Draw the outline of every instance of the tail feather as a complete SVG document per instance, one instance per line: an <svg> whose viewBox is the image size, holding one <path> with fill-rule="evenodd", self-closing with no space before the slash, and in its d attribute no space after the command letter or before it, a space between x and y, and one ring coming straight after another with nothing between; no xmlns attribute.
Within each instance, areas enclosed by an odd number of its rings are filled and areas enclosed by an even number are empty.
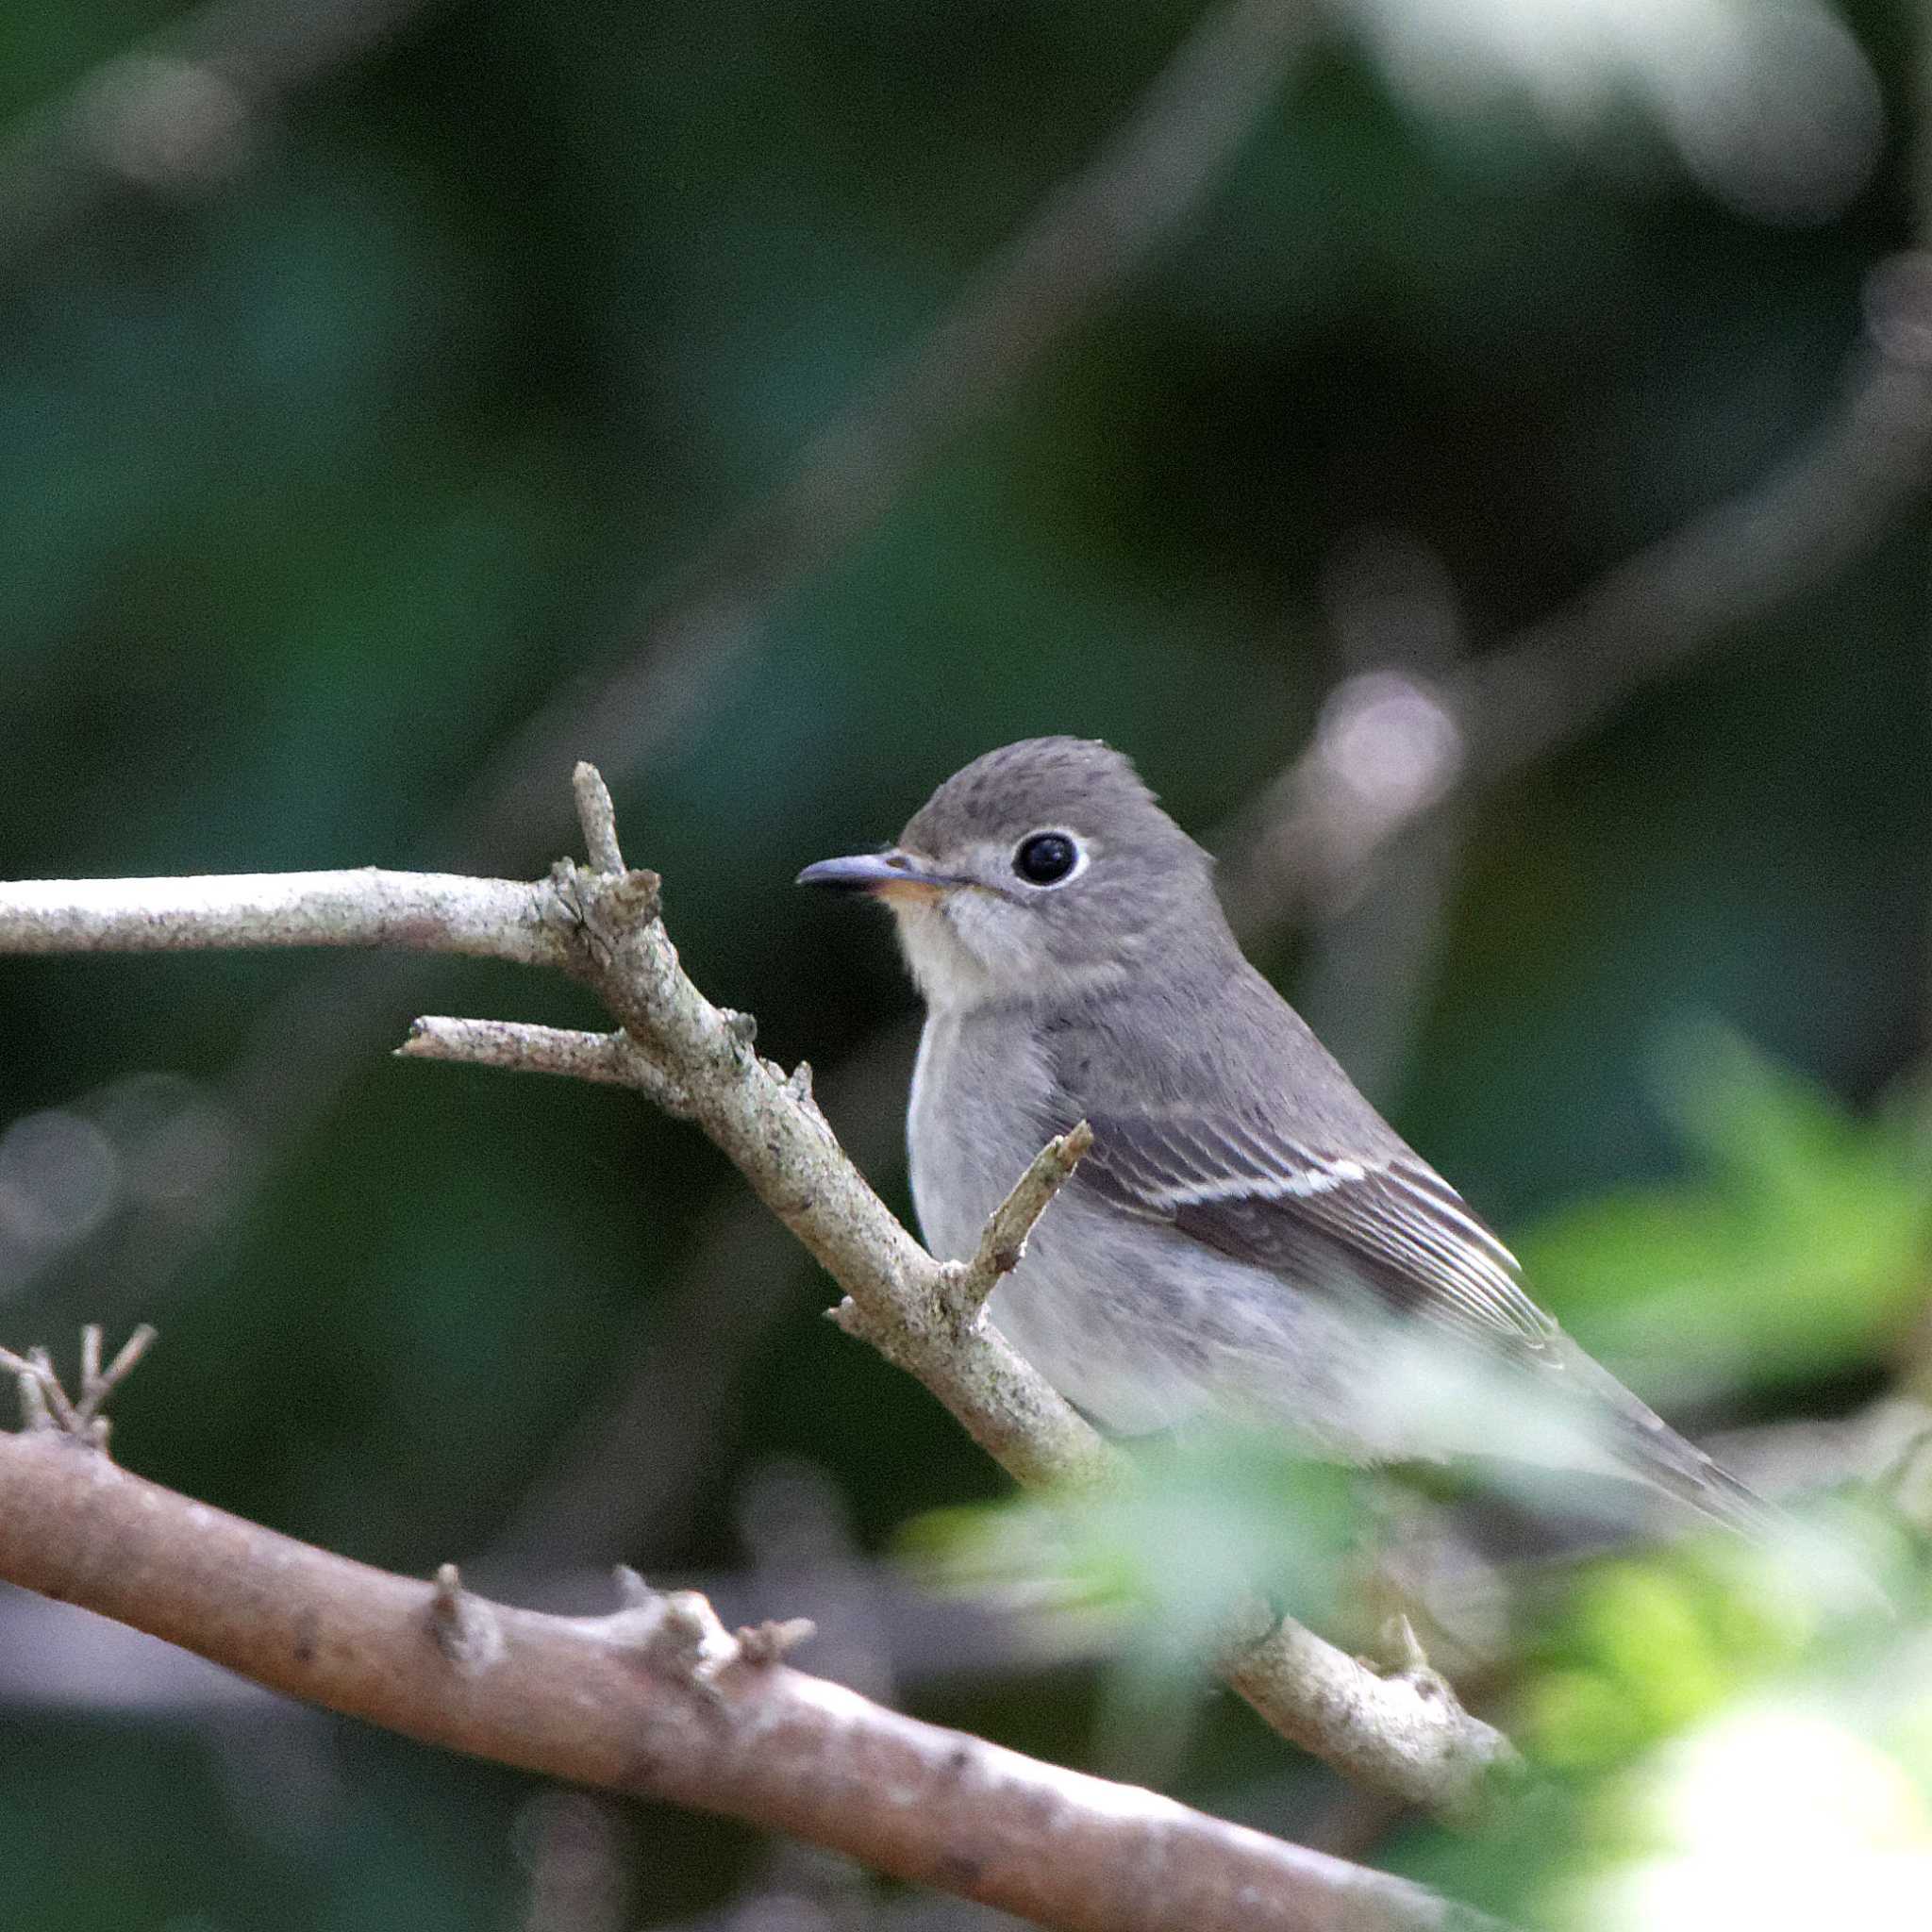
<svg viewBox="0 0 1932 1932"><path fill-rule="evenodd" d="M1650 1487L1700 1514L1758 1543L1773 1544L1789 1541L1798 1526L1789 1513L1762 1497L1711 1457L1646 1410L1628 1425L1635 1448L1628 1457L1633 1473Z"/></svg>
<svg viewBox="0 0 1932 1932"><path fill-rule="evenodd" d="M1563 1337L1561 1370L1575 1392L1589 1396L1601 1414L1607 1409L1610 1426L1607 1446L1616 1463L1637 1480L1697 1513L1761 1544L1789 1541L1797 1526L1790 1515L1763 1498L1671 1426L1598 1363Z"/></svg>

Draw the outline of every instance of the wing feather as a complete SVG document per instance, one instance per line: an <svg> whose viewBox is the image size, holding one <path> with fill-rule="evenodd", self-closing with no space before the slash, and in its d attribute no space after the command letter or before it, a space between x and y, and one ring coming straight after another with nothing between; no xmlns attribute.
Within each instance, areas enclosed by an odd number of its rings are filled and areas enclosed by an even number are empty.
<svg viewBox="0 0 1932 1932"><path fill-rule="evenodd" d="M1289 1140L1258 1117L1174 1112L1092 1119L1096 1143L1079 1175L1118 1208L1168 1224L1234 1257L1271 1269L1317 1291L1365 1283L1391 1309L1438 1321L1480 1342L1514 1353L1541 1353L1558 1331L1524 1291L1516 1258L1447 1182L1410 1152L1363 1159Z"/></svg>

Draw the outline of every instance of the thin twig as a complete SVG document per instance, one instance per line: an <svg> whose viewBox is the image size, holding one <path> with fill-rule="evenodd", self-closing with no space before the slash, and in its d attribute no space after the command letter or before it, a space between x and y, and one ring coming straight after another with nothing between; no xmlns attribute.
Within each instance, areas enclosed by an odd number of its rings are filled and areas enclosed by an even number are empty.
<svg viewBox="0 0 1932 1932"><path fill-rule="evenodd" d="M4 1347L0 1347L0 1368L14 1375L21 1406L24 1428L31 1432L52 1430L58 1425L48 1399L47 1387L52 1372L43 1365L44 1356L30 1359Z"/></svg>
<svg viewBox="0 0 1932 1932"><path fill-rule="evenodd" d="M76 1437L85 1434L85 1424L59 1379L47 1351L39 1345L28 1350L28 1360L52 1414L55 1424L61 1433Z"/></svg>
<svg viewBox="0 0 1932 1932"><path fill-rule="evenodd" d="M599 1084L623 1086L641 1092L669 1113L682 1114L687 1104L680 1089L644 1056L628 1035L621 1031L605 1033L487 1019L422 1016L412 1022L407 1040L394 1050L396 1057L566 1076Z"/></svg>
<svg viewBox="0 0 1932 1932"><path fill-rule="evenodd" d="M580 760L574 767L573 785L579 823L592 870L608 874L620 874L625 870L618 840L613 801L600 772L590 761Z"/></svg>
<svg viewBox="0 0 1932 1932"><path fill-rule="evenodd" d="M151 1349L159 1333L151 1324L139 1324L103 1373L100 1366L101 1330L99 1324L89 1324L83 1331L83 1365L81 1397L76 1408L78 1420L85 1424L98 1420L108 1400Z"/></svg>
<svg viewBox="0 0 1932 1932"><path fill-rule="evenodd" d="M974 1257L967 1262L952 1261L945 1264L946 1300L954 1321L963 1328L974 1324L999 1281L1018 1266L1033 1227L1091 1146L1094 1135L1085 1120L1046 1143L985 1224Z"/></svg>
<svg viewBox="0 0 1932 1932"><path fill-rule="evenodd" d="M24 1416L24 1425L28 1433L44 1433L56 1430L58 1426L47 1394L47 1378L37 1366L29 1361L26 1374L19 1378L18 1386Z"/></svg>
<svg viewBox="0 0 1932 1932"><path fill-rule="evenodd" d="M105 1370L101 1370L102 1332L98 1324L89 1324L82 1329L79 1399L69 1396L44 1346L33 1346L25 1357L0 1346L0 1369L14 1374L20 1391L25 1426L29 1432L56 1432L105 1453L110 1424L102 1411L116 1389L128 1376L158 1338L158 1331L148 1324L139 1325Z"/></svg>

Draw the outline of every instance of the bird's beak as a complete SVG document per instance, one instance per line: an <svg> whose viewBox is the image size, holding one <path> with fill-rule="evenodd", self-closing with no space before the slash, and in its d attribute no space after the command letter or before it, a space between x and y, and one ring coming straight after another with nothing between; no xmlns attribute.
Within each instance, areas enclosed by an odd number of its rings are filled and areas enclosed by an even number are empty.
<svg viewBox="0 0 1932 1932"><path fill-rule="evenodd" d="M809 865L797 875L796 883L881 897L929 900L958 884L958 880L932 871L924 863L896 849L879 853L836 858Z"/></svg>

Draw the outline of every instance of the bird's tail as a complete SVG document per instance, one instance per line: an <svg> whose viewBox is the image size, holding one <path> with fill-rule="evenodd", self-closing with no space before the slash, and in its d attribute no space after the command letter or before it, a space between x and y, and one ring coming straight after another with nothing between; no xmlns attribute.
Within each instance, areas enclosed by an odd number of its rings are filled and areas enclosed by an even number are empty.
<svg viewBox="0 0 1932 1932"><path fill-rule="evenodd" d="M1761 1544L1788 1543L1798 1527L1793 1517L1766 1500L1676 1431L1600 1364L1563 1336L1552 1351L1569 1401L1581 1403L1599 1467L1607 1467L1700 1515Z"/></svg>
<svg viewBox="0 0 1932 1932"><path fill-rule="evenodd" d="M1699 1514L1763 1545L1788 1543L1801 1527L1788 1512L1767 1500L1640 1404L1637 1414L1620 1419L1630 1469L1650 1487Z"/></svg>

